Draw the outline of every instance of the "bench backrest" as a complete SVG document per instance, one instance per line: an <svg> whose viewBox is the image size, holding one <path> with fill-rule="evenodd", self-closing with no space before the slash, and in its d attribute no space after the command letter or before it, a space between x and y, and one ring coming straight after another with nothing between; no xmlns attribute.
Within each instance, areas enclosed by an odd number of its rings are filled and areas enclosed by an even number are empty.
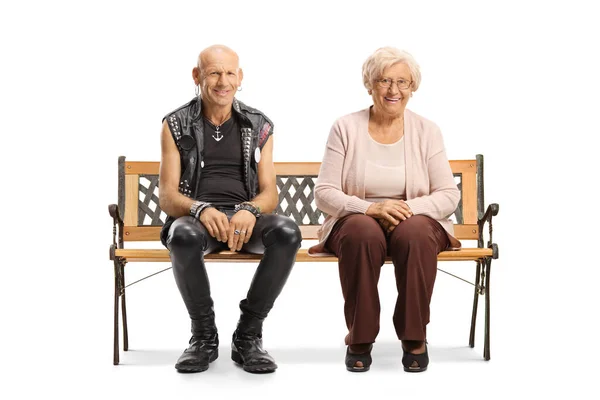
<svg viewBox="0 0 600 400"><path fill-rule="evenodd" d="M121 156L118 163L118 205L124 224L123 241L158 241L160 229L166 218L166 214L159 208L158 188L159 162L147 162L127 161ZM276 213L292 217L300 227L304 239L317 239L316 233L325 216L314 204L314 189L320 166L320 162L275 162L279 195L279 202ZM461 194L461 201L451 218L454 222L455 236L462 240L477 240L478 236L477 220L483 216L483 155L477 155L475 160L451 160L450 162L454 177Z"/></svg>

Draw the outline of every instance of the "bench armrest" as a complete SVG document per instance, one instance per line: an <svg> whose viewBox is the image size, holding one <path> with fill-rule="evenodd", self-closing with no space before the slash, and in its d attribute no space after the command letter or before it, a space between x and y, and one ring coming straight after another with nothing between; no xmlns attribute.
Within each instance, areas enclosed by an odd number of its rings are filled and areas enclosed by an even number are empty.
<svg viewBox="0 0 600 400"><path fill-rule="evenodd" d="M123 223L123 220L121 219L119 211L118 206L117 204L110 204L108 207L110 216L112 217L115 223Z"/></svg>
<svg viewBox="0 0 600 400"><path fill-rule="evenodd" d="M492 239L493 229L492 218L498 214L499 210L499 206L497 203L493 203L488 206L482 218L478 220L479 234L478 246L481 247L484 245L483 232L486 222L488 223L489 227L489 239L487 243L487 247L493 249L493 259L498 259L498 246L494 243Z"/></svg>
<svg viewBox="0 0 600 400"><path fill-rule="evenodd" d="M493 203L488 206L484 215L478 222L479 223L487 221L491 221L492 216L496 216L498 214L499 210L499 206L497 203Z"/></svg>
<svg viewBox="0 0 600 400"><path fill-rule="evenodd" d="M116 248L123 248L123 221L121 218L118 206L119 205L113 204L108 205L109 213L113 220L113 243L112 245ZM118 244L117 241L117 226L118 228Z"/></svg>

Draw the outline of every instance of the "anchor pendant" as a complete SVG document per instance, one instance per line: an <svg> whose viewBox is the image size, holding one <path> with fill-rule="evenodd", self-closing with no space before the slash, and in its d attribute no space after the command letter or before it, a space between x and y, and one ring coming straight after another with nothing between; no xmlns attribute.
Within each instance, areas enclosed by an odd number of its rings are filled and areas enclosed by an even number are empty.
<svg viewBox="0 0 600 400"><path fill-rule="evenodd" d="M224 137L222 136L220 130L219 132L219 127L217 127L216 134L218 136L212 135L213 139L214 139L218 142Z"/></svg>

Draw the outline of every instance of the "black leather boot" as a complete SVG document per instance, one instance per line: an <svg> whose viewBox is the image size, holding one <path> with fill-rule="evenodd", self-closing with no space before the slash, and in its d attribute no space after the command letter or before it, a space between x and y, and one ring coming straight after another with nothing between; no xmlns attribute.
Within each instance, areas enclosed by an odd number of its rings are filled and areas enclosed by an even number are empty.
<svg viewBox="0 0 600 400"><path fill-rule="evenodd" d="M209 363L215 361L218 357L218 347L219 343L217 330L214 324L214 317L209 321L200 321L192 320L192 336L189 342L189 347L185 350L176 363L175 368L180 372L201 372L209 369Z"/></svg>
<svg viewBox="0 0 600 400"><path fill-rule="evenodd" d="M262 347L262 325L263 319L252 318L242 315L232 339L232 352L231 356L233 361L241 365L245 371L253 373L263 373L274 372L277 368L275 361Z"/></svg>

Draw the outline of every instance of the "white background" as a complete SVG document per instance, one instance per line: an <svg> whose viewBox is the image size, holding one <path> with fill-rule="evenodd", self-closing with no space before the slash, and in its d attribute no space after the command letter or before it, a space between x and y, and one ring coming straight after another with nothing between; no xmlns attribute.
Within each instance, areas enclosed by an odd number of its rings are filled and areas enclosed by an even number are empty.
<svg viewBox="0 0 600 400"><path fill-rule="evenodd" d="M133 398L255 398L322 397L351 398L468 398L543 395L597 396L598 328L597 191L599 58L598 54L599 21L590 1L451 2L381 1L347 2L312 1L271 3L256 1L134 2L3 2L0 11L0 94L3 129L1 152L3 226L0 347L2 398ZM439 273L428 331L431 361L429 372L416 375L402 373L400 348L391 321L395 296L392 267L385 267L381 277L382 322L371 372L361 375L346 373L343 363L345 330L336 264L297 264L265 327L265 344L281 366L275 375L256 376L245 373L229 360L228 343L238 315L237 302L244 296L255 268L250 265L211 264L209 268L222 344L220 357L205 374L178 375L172 367L189 339L189 322L170 270L127 291L131 352L121 354L122 366L112 366L112 329L113 271L108 256L112 225L106 206L117 201L117 157L124 154L130 160L159 160L159 135L162 116L193 98L191 71L200 50L217 42L237 50L246 76L238 99L265 112L276 123L275 161L320 161L329 129L336 117L367 107L371 101L362 85L361 64L376 48L389 45L409 50L421 65L423 82L407 107L440 125L450 159L466 159L485 154L486 201L501 204L493 233L501 254L492 266L492 361L482 361L483 310L481 306L475 349L467 347L472 291L469 285ZM131 264L127 266L128 283L168 264ZM475 271L471 263L442 264L442 268L472 279Z"/></svg>

